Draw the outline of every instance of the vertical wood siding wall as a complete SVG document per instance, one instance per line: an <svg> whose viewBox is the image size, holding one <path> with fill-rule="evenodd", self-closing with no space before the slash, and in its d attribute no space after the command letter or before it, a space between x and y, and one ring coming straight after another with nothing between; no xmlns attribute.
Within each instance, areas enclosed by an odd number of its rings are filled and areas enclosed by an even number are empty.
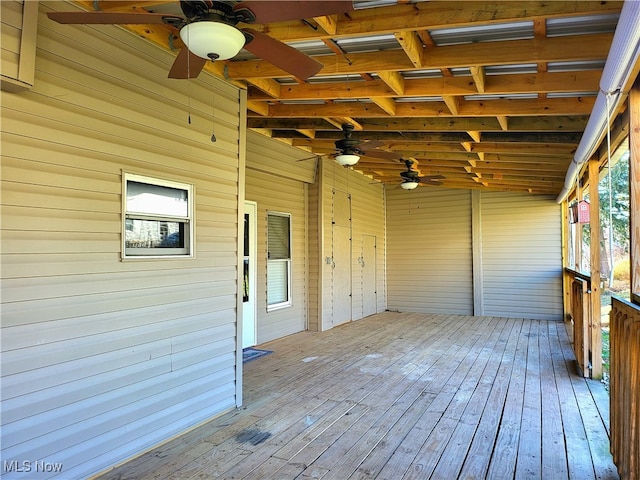
<svg viewBox="0 0 640 480"><path fill-rule="evenodd" d="M352 279L351 283L352 305L351 320L357 320L363 317L362 308L362 268L358 261L361 254L361 240L363 235L371 235L377 238L376 260L377 270L377 312L383 311L386 307L386 267L385 256L386 248L385 215L385 201L383 186L372 184L370 179L358 173L340 166L335 162L326 159L321 162L321 188L318 192L321 197L318 211L322 212L321 253L318 257L324 259L331 256L333 251L332 220L333 202L333 190L351 194L351 224L352 232L351 271ZM321 318L318 322L322 331L333 326L333 302L332 266L323 261L320 268L322 297Z"/></svg>
<svg viewBox="0 0 640 480"><path fill-rule="evenodd" d="M471 219L471 197L469 191L421 187L411 191L390 187L387 191L387 216L388 250L387 260L389 296L388 303L390 310L448 314L473 314Z"/></svg>
<svg viewBox="0 0 640 480"><path fill-rule="evenodd" d="M48 20L44 13L51 8L73 9L68 3L42 3L40 9L36 80L32 91L2 96L2 460L62 462L61 478L82 478L138 453L236 405L236 309L237 280L239 90L205 75L190 82L166 79L173 56L114 26L62 26ZM195 185L195 258L121 261L121 195L123 170ZM210 105L215 94L215 128ZM214 145L209 140L213 127L218 140ZM26 478L15 471L5 478Z"/></svg>
<svg viewBox="0 0 640 480"><path fill-rule="evenodd" d="M472 212L472 196L470 191L420 188L411 192L390 188L387 194L388 269L389 309L435 313L475 314L557 320L562 319L561 253L560 208L551 198L521 194L497 192L483 192L479 194L479 211ZM474 264L480 271L478 287L474 293L473 272ZM480 238L472 239L472 221L480 222L475 228ZM480 243L473 258L473 241ZM482 308L482 312L474 311L474 301Z"/></svg>
<svg viewBox="0 0 640 480"><path fill-rule="evenodd" d="M494 315L554 320L562 320L561 208L552 197L496 192L482 192L481 199L482 262L484 296L483 301L484 315Z"/></svg>
<svg viewBox="0 0 640 480"><path fill-rule="evenodd" d="M298 149L248 131L246 183L245 199L257 202L257 342L262 343L307 329L307 201L307 185L315 180L315 161L296 162L295 160L309 156ZM292 240L292 306L268 312L266 292L267 280L267 211L283 212L291 214Z"/></svg>

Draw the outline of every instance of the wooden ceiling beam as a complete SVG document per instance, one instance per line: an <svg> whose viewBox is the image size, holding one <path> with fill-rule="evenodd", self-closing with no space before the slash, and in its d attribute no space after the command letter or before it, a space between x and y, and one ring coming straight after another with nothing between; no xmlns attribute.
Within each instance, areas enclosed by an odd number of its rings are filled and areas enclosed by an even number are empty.
<svg viewBox="0 0 640 480"><path fill-rule="evenodd" d="M537 154L548 156L571 156L575 153L576 145L572 144L545 144L537 143L533 144L529 143L496 143L483 142L472 144L470 151L476 153L481 152L498 154L502 153L511 155L521 153L526 155Z"/></svg>
<svg viewBox="0 0 640 480"><path fill-rule="evenodd" d="M469 26L491 25L501 22L529 20L533 17L548 18L560 18L572 15L598 15L620 13L623 1L562 1L526 3L515 0L507 1L477 2L472 1L440 2L421 2L357 10L346 15L337 15L337 33L325 37L345 37L390 34L404 30L412 30L416 31ZM318 31L303 22L292 21L266 25L251 24L252 27L282 41L300 41L316 39L320 36Z"/></svg>
<svg viewBox="0 0 640 480"><path fill-rule="evenodd" d="M469 67L478 93L485 93L485 86L487 77L486 76L485 70L483 66L473 66L473 65Z"/></svg>
<svg viewBox="0 0 640 480"><path fill-rule="evenodd" d="M247 101L247 108L249 112L253 112L253 114L258 115L263 117L268 116L269 112L269 106L263 102Z"/></svg>
<svg viewBox="0 0 640 480"><path fill-rule="evenodd" d="M364 141L381 141L390 142L394 141L413 142L469 142L468 132L443 132L439 131L407 132L373 131L366 129L364 131L352 133L352 138ZM486 132L482 138L482 142L497 143L506 143L519 142L549 144L569 144L577 146L581 138L581 133L565 132L531 133L527 132L508 132L500 133ZM274 138L300 138L293 129L282 130L274 129ZM320 139L338 139L342 134L334 131L316 131L315 138ZM478 135L471 144L480 143L480 136Z"/></svg>
<svg viewBox="0 0 640 480"><path fill-rule="evenodd" d="M575 145L549 144L532 144L518 143L486 144L482 143L470 145L471 150L467 151L462 144L441 142L426 143L414 142L410 143L388 142L386 146L386 151L395 153L399 156L420 158L427 157L436 152L445 153L474 153L483 152L488 154L517 156L522 154L528 158L537 157L557 157L570 159L575 149ZM335 149L335 140L327 139L295 138L290 140L291 145L298 147L309 147L315 151L330 150ZM477 160L477 156L467 158L471 160Z"/></svg>
<svg viewBox="0 0 640 480"><path fill-rule="evenodd" d="M421 39L415 31L407 30L403 30L394 34L396 39L412 63L415 68L423 68L423 58L424 48Z"/></svg>
<svg viewBox="0 0 640 480"><path fill-rule="evenodd" d="M566 171L566 165L563 163L537 163L532 161L527 163L490 162L478 161L475 167L468 167L471 168L476 168L480 171L507 171L511 172L528 171L538 171L538 175L541 168L546 172L551 172L555 173L560 172L564 175Z"/></svg>
<svg viewBox="0 0 640 480"><path fill-rule="evenodd" d="M393 71L382 71L377 73L381 81L397 96L403 96L405 92L405 80L399 72Z"/></svg>
<svg viewBox="0 0 640 480"><path fill-rule="evenodd" d="M314 20L327 34L332 36L337 34L338 24L338 15L329 15L331 16L315 17Z"/></svg>
<svg viewBox="0 0 640 480"><path fill-rule="evenodd" d="M392 98L384 97L370 97L370 100L374 103L389 115L393 117L396 113L396 102Z"/></svg>
<svg viewBox="0 0 640 480"><path fill-rule="evenodd" d="M463 96L478 94L470 77L453 77L414 79L405 79L397 72L379 72L380 80L340 83L318 83L280 86L274 79L252 79L248 82L254 84L261 90L249 90L248 99L269 101L276 96L282 100L320 100L375 97L393 97L398 98L424 96L428 97ZM484 93L494 95L503 95L537 93L543 93L598 92L601 72L593 71L498 75L487 77ZM276 83L279 87L275 87L271 82Z"/></svg>
<svg viewBox="0 0 640 480"><path fill-rule="evenodd" d="M261 79L253 79L247 82L265 95L268 99L280 98L281 94L282 88L280 83L273 79ZM258 95L253 95L248 95L248 100L255 101L255 97Z"/></svg>
<svg viewBox="0 0 640 480"><path fill-rule="evenodd" d="M596 97L579 98L557 98L544 100L534 99L473 101L460 102L459 115L465 117L527 116L540 115L549 116L590 115ZM373 103L355 102L320 105L317 104L270 105L265 115L274 118L301 117L357 117L361 118L376 117L385 117L389 114ZM403 103L397 102L395 115L401 117L446 117L453 116L443 102L429 102Z"/></svg>
<svg viewBox="0 0 640 480"><path fill-rule="evenodd" d="M496 118L486 117L429 118L425 119L417 118L402 118L397 116L392 118L373 118L361 119L361 124L364 130L371 132L465 132L470 130L486 132L504 132ZM513 117L509 132L583 132L589 116L585 116ZM340 122L332 123L330 118L278 118L250 117L247 122L249 128L265 128L287 130L293 130L301 128L329 131L340 130Z"/></svg>
<svg viewBox="0 0 640 480"><path fill-rule="evenodd" d="M553 37L542 39L530 39L443 46L431 49L429 55L423 58L423 68L432 69L492 65L501 65L602 59L606 60L613 34L595 34ZM356 74L383 71L408 71L417 69L402 49L349 54L349 59L334 55L313 57L324 65L318 75ZM291 75L263 60L247 60L227 62L227 71L229 79L273 78Z"/></svg>
<svg viewBox="0 0 640 480"><path fill-rule="evenodd" d="M508 167L502 168L490 168L468 167L467 172L470 173L478 173L485 175L502 174L503 179L514 178L539 178L543 176L548 178L552 178L556 180L563 180L565 176L565 172L561 170L549 171L545 171L543 175L539 171L531 170L527 170L509 169Z"/></svg>
<svg viewBox="0 0 640 480"><path fill-rule="evenodd" d="M452 115L457 116L459 112L460 98L460 97L453 96L447 95L443 95L442 97L444 102Z"/></svg>

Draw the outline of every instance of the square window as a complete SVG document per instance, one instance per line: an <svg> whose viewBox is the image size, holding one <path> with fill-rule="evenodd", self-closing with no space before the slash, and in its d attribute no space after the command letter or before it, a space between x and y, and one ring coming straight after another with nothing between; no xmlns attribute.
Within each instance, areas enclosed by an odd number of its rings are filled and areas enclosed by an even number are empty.
<svg viewBox="0 0 640 480"><path fill-rule="evenodd" d="M123 258L158 257L175 256L188 257L193 255L193 185L184 184L124 173L123 195L124 201Z"/></svg>

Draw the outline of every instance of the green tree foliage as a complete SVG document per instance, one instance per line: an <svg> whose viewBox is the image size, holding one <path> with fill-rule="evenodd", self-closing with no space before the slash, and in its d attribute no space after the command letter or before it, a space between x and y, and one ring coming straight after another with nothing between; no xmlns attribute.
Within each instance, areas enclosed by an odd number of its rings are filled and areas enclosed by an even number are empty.
<svg viewBox="0 0 640 480"><path fill-rule="evenodd" d="M606 177L601 180L599 186L600 208L600 212L602 224L608 226L611 216L614 244L619 247L623 248L625 252L629 249L629 203L630 199L629 184L629 152L626 152L613 167L610 172L611 178L611 203L609 195L609 179Z"/></svg>

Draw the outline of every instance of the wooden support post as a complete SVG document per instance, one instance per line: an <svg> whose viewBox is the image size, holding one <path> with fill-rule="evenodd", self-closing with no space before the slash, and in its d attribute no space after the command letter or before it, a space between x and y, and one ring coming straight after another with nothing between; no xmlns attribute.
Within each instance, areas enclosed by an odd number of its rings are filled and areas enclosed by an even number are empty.
<svg viewBox="0 0 640 480"><path fill-rule="evenodd" d="M630 277L632 300L637 302L640 301L640 79L638 79L631 90L628 102L630 115L629 141L630 155L629 163L630 167L629 177L630 187L630 204L629 208L630 216Z"/></svg>
<svg viewBox="0 0 640 480"><path fill-rule="evenodd" d="M564 200L561 205L562 223L562 265L563 269L562 273L563 295L563 318L565 322L565 326L568 328L571 318L571 287L572 277L566 273L565 268L575 268L570 263L571 241L570 234L569 211L568 207L569 205L569 200Z"/></svg>
<svg viewBox="0 0 640 480"><path fill-rule="evenodd" d="M579 223L575 223L575 235L573 239L574 245L574 266L572 267L575 271L582 272L582 248L583 228L583 224ZM576 188L576 194L575 201L578 203L583 200L583 191L581 187L581 171L578 174L578 184Z"/></svg>
<svg viewBox="0 0 640 480"><path fill-rule="evenodd" d="M597 159L589 160L588 171L590 209L590 230L591 234L590 245L590 259L591 267L590 271L591 281L591 296L590 294L591 306L590 310L591 316L590 348L591 354L591 377L595 379L602 379L602 343L601 320L601 298L600 277L601 273L600 262L600 244L601 240L600 229L600 207L598 187L599 179L599 163Z"/></svg>

